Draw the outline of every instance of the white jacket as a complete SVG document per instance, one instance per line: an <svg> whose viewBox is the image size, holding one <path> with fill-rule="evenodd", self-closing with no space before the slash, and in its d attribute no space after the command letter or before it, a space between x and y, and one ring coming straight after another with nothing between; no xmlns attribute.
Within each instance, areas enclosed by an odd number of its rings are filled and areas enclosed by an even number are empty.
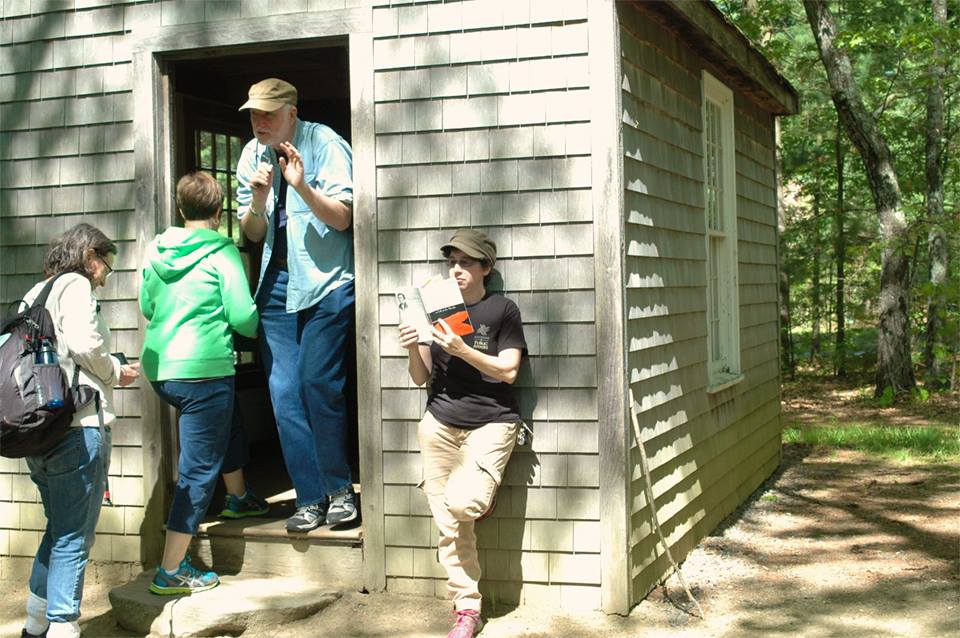
<svg viewBox="0 0 960 638"><path fill-rule="evenodd" d="M46 303L46 307L54 323L57 340L57 352L60 364L71 384L76 365L80 365L79 384L92 387L100 393L104 424L108 425L116 419L113 406L113 387L119 380L121 362L110 354L110 332L98 309L99 303L92 290L90 282L85 276L75 273L69 273L60 277L54 284ZM96 412L95 401L75 413L71 427L100 427ZM35 285L24 297L24 301L32 304L48 280Z"/></svg>

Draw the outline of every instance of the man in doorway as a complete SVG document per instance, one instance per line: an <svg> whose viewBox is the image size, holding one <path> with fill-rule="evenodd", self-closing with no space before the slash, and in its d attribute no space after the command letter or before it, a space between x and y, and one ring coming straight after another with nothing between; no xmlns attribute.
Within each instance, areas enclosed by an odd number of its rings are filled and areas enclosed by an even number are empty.
<svg viewBox="0 0 960 638"><path fill-rule="evenodd" d="M354 336L354 269L352 223L352 152L347 142L329 127L297 118L297 88L281 79L269 78L250 86L247 100L239 109L249 111L254 137L244 148L238 164L238 216L243 232L251 241L265 240L256 298L261 320L260 333L261 349L286 466L296 491L296 513L286 521L287 531L305 532L324 524L334 525L354 521L359 517L346 450L348 415L345 391Z"/></svg>

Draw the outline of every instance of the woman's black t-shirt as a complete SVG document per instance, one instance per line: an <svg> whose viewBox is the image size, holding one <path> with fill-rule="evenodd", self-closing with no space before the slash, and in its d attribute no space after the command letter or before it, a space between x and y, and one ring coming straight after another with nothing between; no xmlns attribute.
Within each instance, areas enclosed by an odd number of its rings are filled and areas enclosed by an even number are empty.
<svg viewBox="0 0 960 638"><path fill-rule="evenodd" d="M472 428L495 422L520 422L519 407L511 385L485 375L459 358L448 354L435 342L431 347L433 372L427 410L439 421L449 425ZM514 302L502 296L489 294L480 301L467 308L475 332L462 338L465 343L483 353L496 356L505 349L516 348L526 354L526 344L519 310Z"/></svg>

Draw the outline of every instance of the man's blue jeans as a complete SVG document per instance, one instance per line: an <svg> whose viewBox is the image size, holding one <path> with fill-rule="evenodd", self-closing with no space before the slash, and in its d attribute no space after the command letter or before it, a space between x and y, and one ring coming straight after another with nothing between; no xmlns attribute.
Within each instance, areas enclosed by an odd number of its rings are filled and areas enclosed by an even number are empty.
<svg viewBox="0 0 960 638"><path fill-rule="evenodd" d="M47 619L52 622L69 622L79 619L85 569L90 550L95 540L95 531L104 492L111 448L111 431L105 428L103 439L99 428L75 427L46 455L26 458L32 479L39 489L47 521L46 527L34 561L29 581L30 592L47 601Z"/></svg>
<svg viewBox="0 0 960 638"><path fill-rule="evenodd" d="M346 454L347 404L344 394L349 366L347 358L352 350L354 315L354 283L349 282L340 286L313 307L294 313L286 313L288 272L271 266L264 275L257 301L260 318L261 348L285 463L297 495L296 503L298 507L324 502L327 496L339 493L351 486L351 476Z"/></svg>
<svg viewBox="0 0 960 638"><path fill-rule="evenodd" d="M167 522L167 529L186 534L195 534L209 506L221 472L228 473L244 467L248 459L247 441L235 404L235 376L229 376L196 381L168 380L153 382L153 387L161 398L179 410L179 445L178 478Z"/></svg>

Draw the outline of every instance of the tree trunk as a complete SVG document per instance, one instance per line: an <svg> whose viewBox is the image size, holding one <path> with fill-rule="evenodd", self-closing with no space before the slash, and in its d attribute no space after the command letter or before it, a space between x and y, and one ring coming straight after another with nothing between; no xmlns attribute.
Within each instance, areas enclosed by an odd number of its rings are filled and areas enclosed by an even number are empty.
<svg viewBox="0 0 960 638"><path fill-rule="evenodd" d="M811 330L810 360L815 366L820 359L821 349L821 286L820 281L821 277L820 204L820 194L814 194L813 203L814 208L813 215L812 265L811 298L811 321L812 325Z"/></svg>
<svg viewBox="0 0 960 638"><path fill-rule="evenodd" d="M781 361L781 369L792 379L795 374L795 363L792 338L789 277L784 267L783 258L783 245L782 238L786 228L786 215L787 205L785 201L781 165L781 127L780 118L775 118L775 163L777 198L777 239L778 243L777 258L777 266L779 278L778 295Z"/></svg>
<svg viewBox="0 0 960 638"><path fill-rule="evenodd" d="M947 240L943 225L944 217L944 192L942 168L942 154L944 131L944 88L945 64L939 31L934 39L935 44L933 61L929 68L930 84L927 95L925 170L927 187L928 247L930 262L929 278L932 290L928 303L924 347L925 383L932 388L941 388L946 385L948 372L942 336L945 310L944 289L946 283L949 257ZM931 0L932 10L935 25L939 29L946 29L946 0Z"/></svg>
<svg viewBox="0 0 960 638"><path fill-rule="evenodd" d="M845 161L841 125L838 120L837 126L835 148L837 187L837 204L835 214L835 232L834 249L836 265L835 309L836 315L836 328L834 362L834 372L837 377L845 377L847 373L846 366L845 313L845 273L846 241L844 221L844 189L845 185L844 176L844 165Z"/></svg>
<svg viewBox="0 0 960 638"><path fill-rule="evenodd" d="M791 328L790 293L789 279L787 273L781 269L779 275L779 295L780 301L779 305L780 317L780 334L782 357L781 365L790 378L793 378L795 371L795 364Z"/></svg>
<svg viewBox="0 0 960 638"><path fill-rule="evenodd" d="M847 135L862 157L876 208L882 243L881 282L879 299L878 358L874 393L879 397L888 386L897 394L915 389L915 379L912 367L907 298L907 279L908 261L902 241L906 235L907 225L901 205L901 192L887 143L861 98L848 55L837 46L835 21L824 0L804 0L804 8L818 46L831 88L831 96Z"/></svg>

